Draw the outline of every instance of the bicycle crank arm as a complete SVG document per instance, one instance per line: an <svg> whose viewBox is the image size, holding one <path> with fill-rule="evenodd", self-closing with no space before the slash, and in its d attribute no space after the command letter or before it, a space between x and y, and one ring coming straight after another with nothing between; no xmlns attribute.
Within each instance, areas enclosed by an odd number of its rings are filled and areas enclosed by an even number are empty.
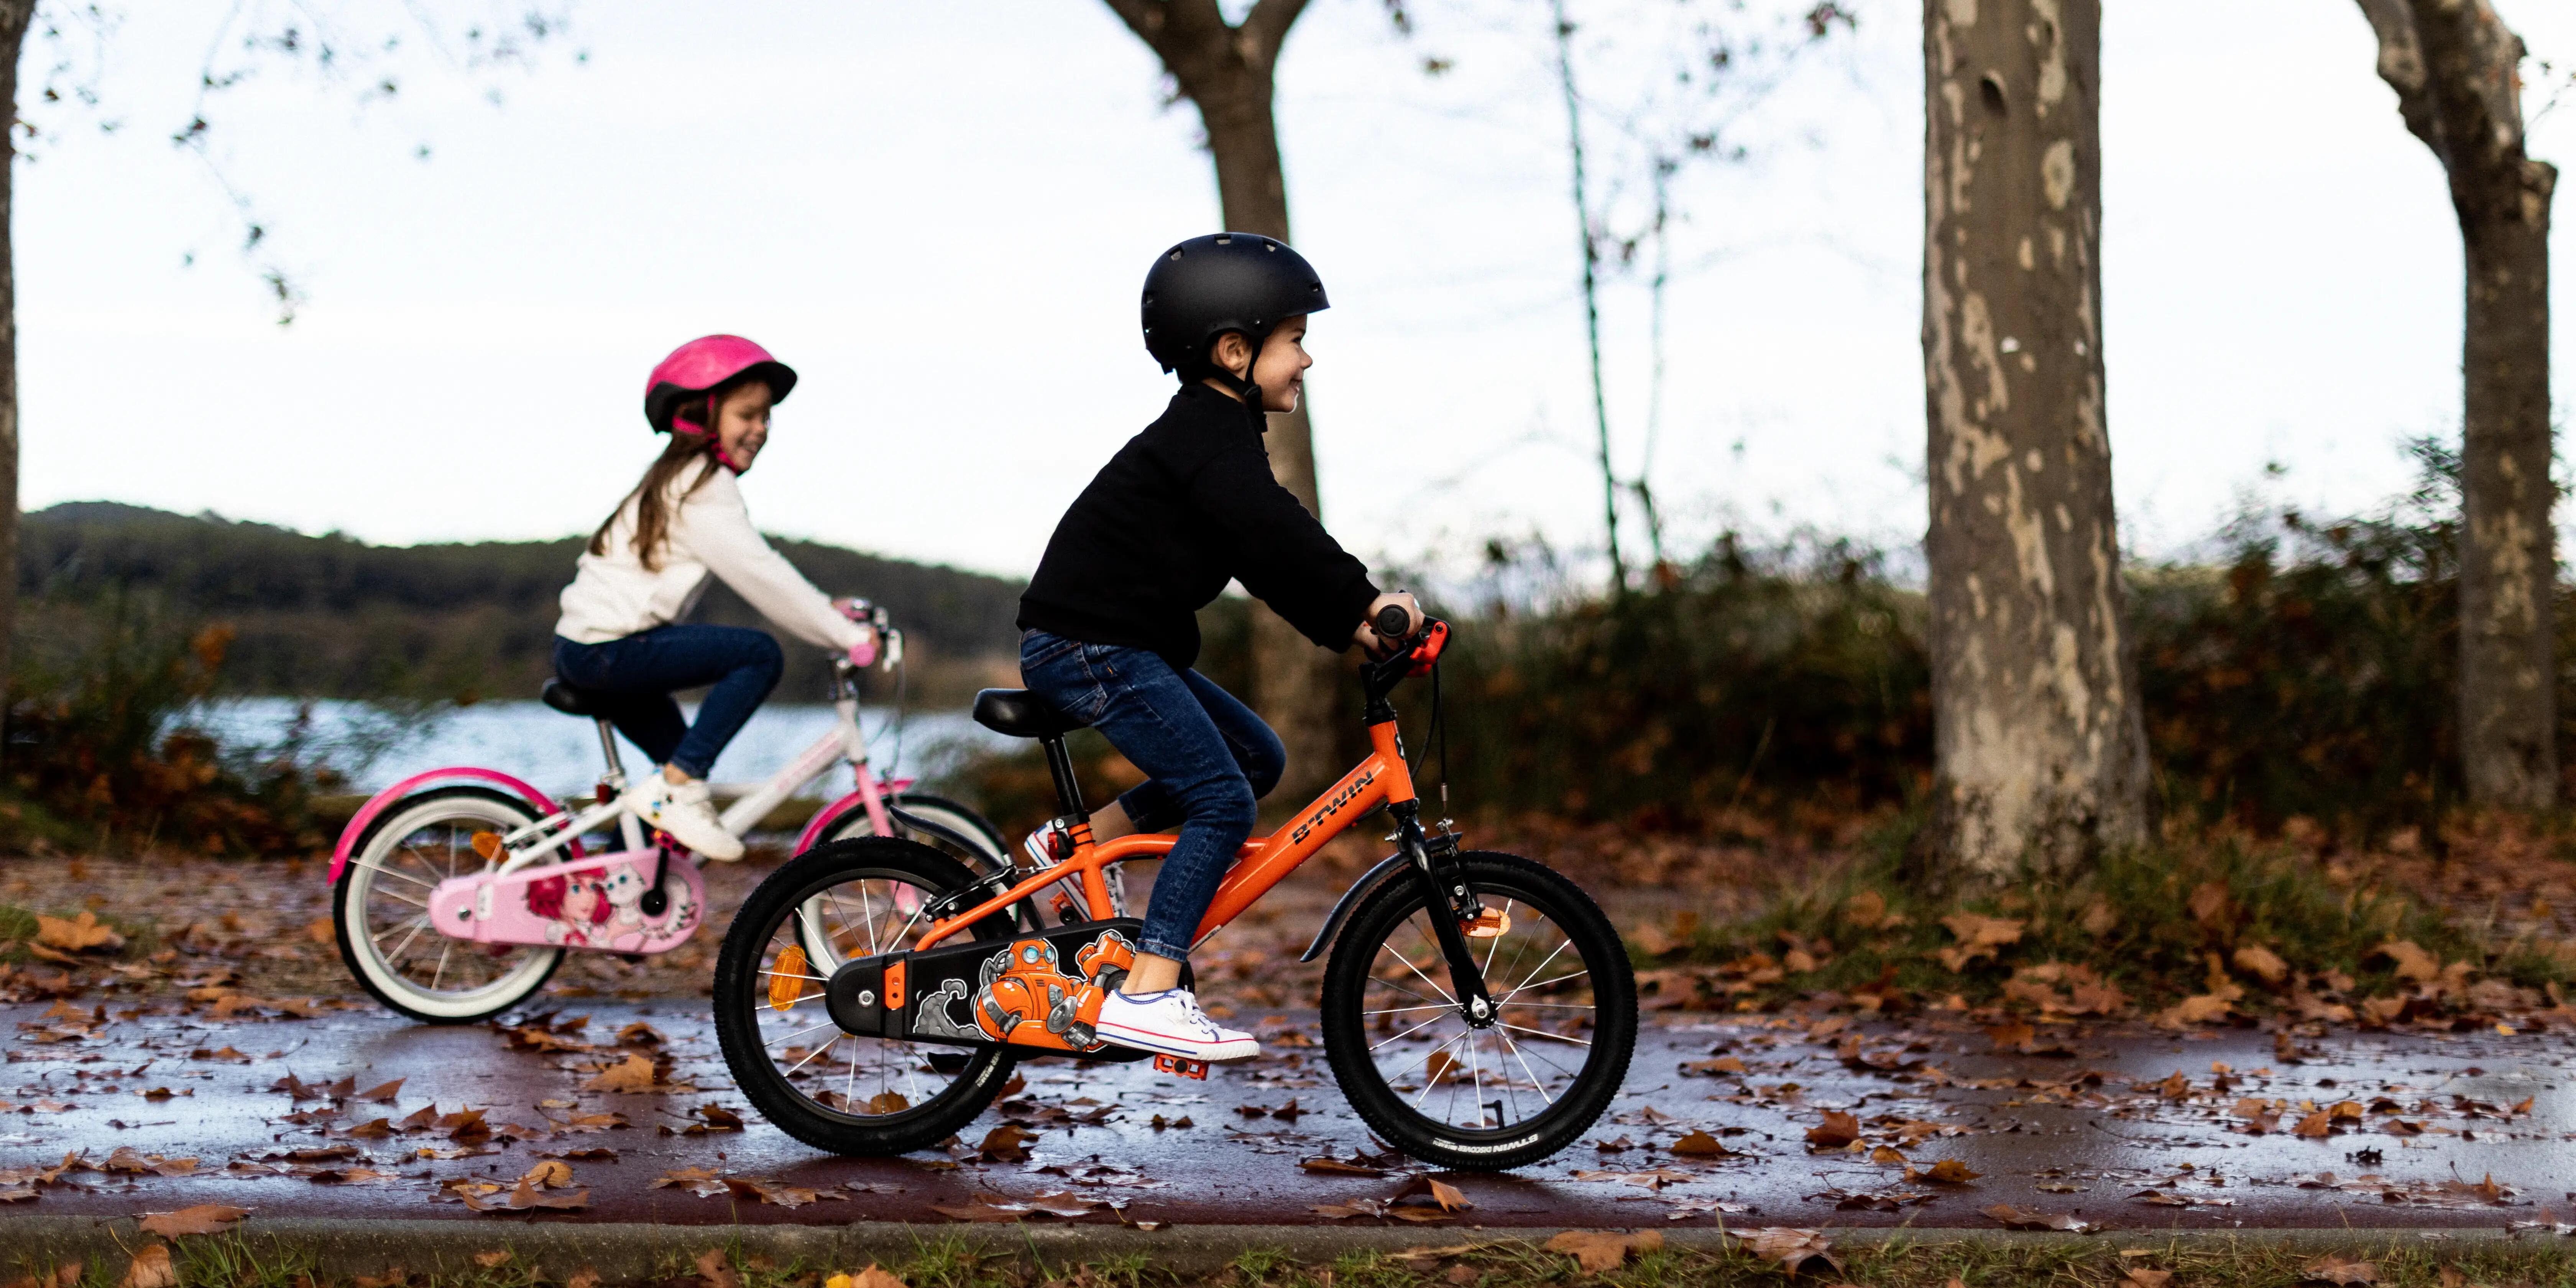
<svg viewBox="0 0 2576 1288"><path fill-rule="evenodd" d="M896 1040L965 1047L1001 1047L1025 1056L1076 1054L1094 1060L1140 1060L1151 1053L1105 1044L1093 1029L1101 1003L1132 966L1143 922L1129 917L1019 937L853 959L831 971L822 997L828 1016L845 1033ZM783 1012L803 999L783 972L768 1004Z"/></svg>

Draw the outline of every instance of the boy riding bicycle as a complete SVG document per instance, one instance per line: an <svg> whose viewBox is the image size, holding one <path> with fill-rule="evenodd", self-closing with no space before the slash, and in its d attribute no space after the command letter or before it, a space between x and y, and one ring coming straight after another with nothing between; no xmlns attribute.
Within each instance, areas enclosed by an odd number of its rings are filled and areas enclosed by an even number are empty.
<svg viewBox="0 0 2576 1288"><path fill-rule="evenodd" d="M1132 971L1099 1010L1098 1035L1120 1045L1198 1060L1239 1060L1259 1052L1251 1035L1214 1025L1179 981L1194 932L1286 761L1279 739L1250 709L1191 667L1201 646L1194 615L1236 580L1318 645L1338 651L1356 643L1378 655L1388 646L1369 623L1390 604L1404 610L1407 637L1422 623L1412 595L1378 590L1365 569L1271 473L1264 443L1266 414L1294 411L1311 358L1302 347L1308 316L1329 306L1313 267L1286 244L1254 234L1224 233L1185 240L1160 256L1143 285L1142 320L1147 350L1182 382L1161 416L1117 452L1060 520L1021 604L1023 681L1034 694L1097 729L1149 778L1090 819L1094 840L1179 826L1179 835L1156 880ZM1073 848L1060 822L1030 836L1027 853L1040 867L1063 860Z"/></svg>

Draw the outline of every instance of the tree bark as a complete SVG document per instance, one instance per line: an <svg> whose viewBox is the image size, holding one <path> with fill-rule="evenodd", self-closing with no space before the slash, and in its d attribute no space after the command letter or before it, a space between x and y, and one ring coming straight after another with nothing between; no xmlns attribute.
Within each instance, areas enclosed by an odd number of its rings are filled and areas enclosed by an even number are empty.
<svg viewBox="0 0 2576 1288"><path fill-rule="evenodd" d="M19 435L15 337L12 202L19 58L37 0L0 0L0 106L9 112L0 122L0 726L5 726L9 704L15 622L18 599L17 550L19 531Z"/></svg>
<svg viewBox="0 0 2576 1288"><path fill-rule="evenodd" d="M1226 23L1215 0L1107 0L1108 5L1156 54L1179 88L1199 109L1214 165L1224 227L1291 242L1289 220L1273 105L1275 59L1307 0L1258 0L1239 26ZM1281 737L1289 756L1280 791L1294 799L1326 784L1339 772L1335 723L1343 677L1333 658L1264 606L1252 614L1252 704ZM1320 515L1308 410L1302 403L1296 412L1271 416L1267 443L1273 474L1314 513Z"/></svg>
<svg viewBox="0 0 2576 1288"><path fill-rule="evenodd" d="M2485 0L2359 0L2379 40L2378 73L2397 92L2404 123L2438 156L2446 171L2464 248L2463 545L2460 556L2460 733L2463 774L2471 801L2488 806L2537 810L2553 808L2558 798L2553 607L2555 585L2547 241L2556 168L2526 156L2518 71L2526 49Z"/></svg>
<svg viewBox="0 0 2576 1288"><path fill-rule="evenodd" d="M1927 531L1936 758L1935 801L1924 848L1945 881L1996 881L2025 864L2062 873L2107 847L2143 842L2149 829L2147 754L2128 649L2105 419L2100 285L2099 0L1925 0L1927 85L1925 315L1930 519Z"/></svg>

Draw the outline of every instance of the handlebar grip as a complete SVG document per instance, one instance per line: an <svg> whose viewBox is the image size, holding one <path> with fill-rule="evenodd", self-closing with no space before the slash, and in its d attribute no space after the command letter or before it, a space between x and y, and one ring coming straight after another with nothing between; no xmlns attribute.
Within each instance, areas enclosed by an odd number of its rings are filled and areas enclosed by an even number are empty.
<svg viewBox="0 0 2576 1288"><path fill-rule="evenodd" d="M1373 621L1373 629L1382 637L1391 641L1404 638L1408 633L1407 629L1410 624L1410 616L1400 604L1389 604L1378 611Z"/></svg>

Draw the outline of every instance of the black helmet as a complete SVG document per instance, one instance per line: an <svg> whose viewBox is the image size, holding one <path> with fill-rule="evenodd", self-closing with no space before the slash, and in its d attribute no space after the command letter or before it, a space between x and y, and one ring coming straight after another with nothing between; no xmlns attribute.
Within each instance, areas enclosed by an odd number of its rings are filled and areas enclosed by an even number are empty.
<svg viewBox="0 0 2576 1288"><path fill-rule="evenodd" d="M1243 332L1256 354L1283 317L1316 312L1330 306L1318 274L1303 256L1284 243L1256 233L1221 233L1188 239L1163 253L1148 273L1142 293L1141 316L1146 347L1166 371L1178 370L1185 380L1213 373L1207 354L1213 341L1226 330Z"/></svg>

